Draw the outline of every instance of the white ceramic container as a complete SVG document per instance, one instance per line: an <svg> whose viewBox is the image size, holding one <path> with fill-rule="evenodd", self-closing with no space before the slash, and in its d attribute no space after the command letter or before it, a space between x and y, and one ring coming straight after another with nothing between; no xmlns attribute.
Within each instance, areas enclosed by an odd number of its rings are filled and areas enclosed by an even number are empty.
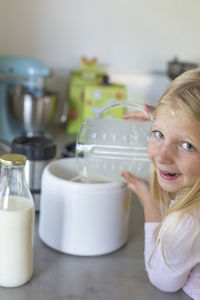
<svg viewBox="0 0 200 300"><path fill-rule="evenodd" d="M42 175L40 215L39 226L39 235L43 242L49 246L59 251L70 254L87 256L100 255L112 252L123 246L128 241L128 233L130 209L130 194L127 188L126 184L117 182L93 183L74 182L69 179L76 176L78 172L75 158L64 158L52 162L46 166Z"/></svg>

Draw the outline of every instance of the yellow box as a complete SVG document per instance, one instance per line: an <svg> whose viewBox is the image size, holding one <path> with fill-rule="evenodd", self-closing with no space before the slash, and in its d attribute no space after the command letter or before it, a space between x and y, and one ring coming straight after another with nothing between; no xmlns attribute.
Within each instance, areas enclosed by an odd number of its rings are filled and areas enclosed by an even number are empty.
<svg viewBox="0 0 200 300"><path fill-rule="evenodd" d="M99 110L107 105L123 101L126 99L126 90L124 85L116 84L105 85L89 85L84 87L83 98L83 105L82 120L83 120L89 117L94 117ZM125 112L125 108L123 107L119 107L117 108L113 108L107 112L106 111L105 116L112 115L116 117L117 118L122 118L122 117Z"/></svg>
<svg viewBox="0 0 200 300"><path fill-rule="evenodd" d="M105 72L98 67L98 63L96 59L90 60L85 59L87 58L81 58L81 65L79 69L72 70L70 77L69 84L69 107L67 119L67 125L66 129L68 133L73 134L77 134L83 120L89 117L94 117L96 111L103 107L112 103L120 102L126 100L126 90L124 85L110 83L107 81L108 77ZM125 107L119 107L114 109L113 109L106 113L105 116L110 114L118 118L122 117L125 111Z"/></svg>

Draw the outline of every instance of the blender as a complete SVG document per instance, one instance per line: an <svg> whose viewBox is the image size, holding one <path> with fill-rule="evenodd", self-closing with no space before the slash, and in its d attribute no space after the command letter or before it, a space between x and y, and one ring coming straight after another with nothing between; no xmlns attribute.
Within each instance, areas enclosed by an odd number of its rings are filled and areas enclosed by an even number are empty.
<svg viewBox="0 0 200 300"><path fill-rule="evenodd" d="M43 131L47 123L52 122L52 121L56 111L57 103L57 97L55 93L48 92L44 89L45 85L45 79L50 76L50 69L37 60L32 58L15 56L8 56L2 55L0 58L0 141L9 144L17 137L23 135L29 136L40 135L44 133Z"/></svg>
<svg viewBox="0 0 200 300"><path fill-rule="evenodd" d="M44 168L49 161L56 156L56 146L46 131L46 127L53 122L56 114L57 106L57 95L53 92L49 91L45 89L45 79L50 76L50 70L36 59L26 57L10 56L0 56L0 149L4 152L11 152L22 154L27 157L27 163L25 167L25 176L33 197L36 211L40 210L39 208L41 176Z"/></svg>

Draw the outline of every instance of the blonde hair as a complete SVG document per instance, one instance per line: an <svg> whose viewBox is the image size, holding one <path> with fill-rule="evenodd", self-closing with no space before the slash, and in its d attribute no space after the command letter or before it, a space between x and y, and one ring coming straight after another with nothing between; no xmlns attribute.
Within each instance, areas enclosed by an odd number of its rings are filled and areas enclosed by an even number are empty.
<svg viewBox="0 0 200 300"><path fill-rule="evenodd" d="M177 241L177 235L182 235L187 236L188 232L186 227L184 231L178 226L181 220L186 216L193 217L194 219L195 228L191 237L191 232L189 233L190 237L190 241L186 246L185 255L189 255L194 239L200 231L200 217L198 217L197 212L200 208L200 177L193 187L189 187L177 193L171 206L170 203L172 196L171 194L161 188L158 182L156 172L152 169L151 180L151 186L154 199L158 206L160 207L163 219L154 234L155 242L155 246L152 257L162 235L162 250L165 261L168 264L165 258L165 249L164 245L166 240L168 244L170 244L175 246ZM199 124L199 130L200 128L200 68L191 70L184 73L175 79L168 87L158 102L158 104L155 112L155 116L161 109L171 110L169 109L176 110L177 109L182 111L191 119Z"/></svg>

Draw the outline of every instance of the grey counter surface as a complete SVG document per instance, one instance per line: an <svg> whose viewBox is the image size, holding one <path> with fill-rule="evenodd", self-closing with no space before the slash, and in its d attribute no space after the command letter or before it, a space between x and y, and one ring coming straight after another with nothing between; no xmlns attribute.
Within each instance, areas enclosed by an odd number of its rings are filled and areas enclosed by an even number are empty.
<svg viewBox="0 0 200 300"><path fill-rule="evenodd" d="M38 229L39 213L36 214L36 220L34 248L34 273L32 279L26 285L16 288L0 288L0 300L83 300L186 300L191 299L182 291L171 293L165 293L152 286L147 277L144 267L144 232L143 227L144 221L142 208L136 196L133 196L131 214L129 228L129 239L127 244L122 248L115 252L103 256L91 257L83 257L64 254L54 250L45 245L40 239L38 235ZM64 145L74 140L64 135L56 137L59 142L60 151L62 143Z"/></svg>
<svg viewBox="0 0 200 300"><path fill-rule="evenodd" d="M103 256L91 257L83 257L64 254L47 247L40 239L38 235L38 225L39 213L36 217L35 243L34 258L34 273L30 282L23 286L11 289L5 288L0 288L0 299L5 300L65 300L162 300L186 300L190 299L184 292L180 291L176 293L165 293L152 286L148 280L144 267L143 246L144 248L143 219L143 212L138 200L134 197L132 201L132 207L130 223L129 241L124 247L115 252Z"/></svg>

